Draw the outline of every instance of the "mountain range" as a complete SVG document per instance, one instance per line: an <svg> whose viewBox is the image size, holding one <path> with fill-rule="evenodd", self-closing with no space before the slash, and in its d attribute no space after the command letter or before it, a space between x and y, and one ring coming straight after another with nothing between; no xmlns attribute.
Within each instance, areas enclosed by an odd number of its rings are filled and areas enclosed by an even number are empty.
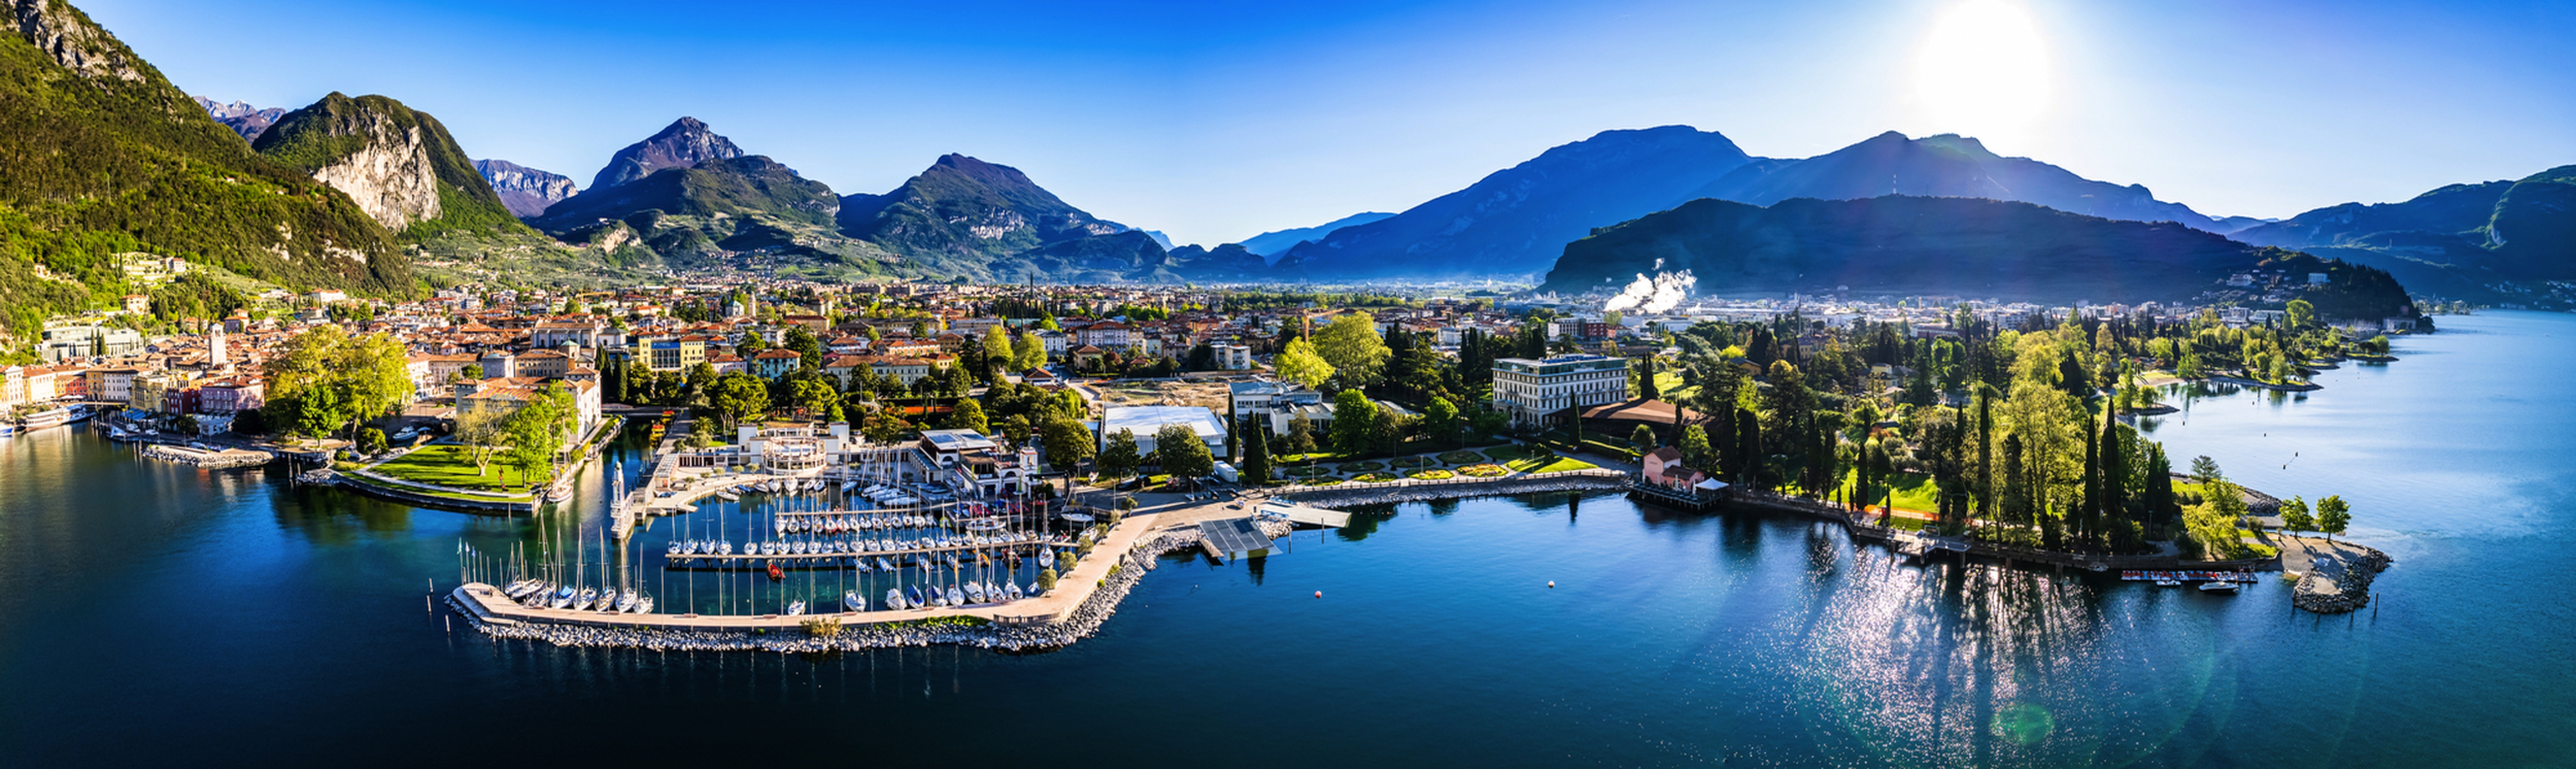
<svg viewBox="0 0 2576 769"><path fill-rule="evenodd" d="M1706 198L1607 228L1568 245L1540 288L1564 293L1611 287L1663 271L1691 271L1702 294L1850 293L1868 295L1996 297L2041 303L2108 302L2195 302L2240 272L2283 271L2324 316L2374 319L2415 314L2405 290L2385 272L2279 248L2250 245L2175 223L2116 220L2061 211L2029 203L1974 198L1889 196L1852 200L1793 198L1765 206ZM2311 274L2327 275L2327 283L2310 286Z"/></svg>
<svg viewBox="0 0 2576 769"><path fill-rule="evenodd" d="M473 161L474 167L484 178L511 214L523 218L537 217L554 204L571 197L578 192L570 177L522 166L503 160L485 159Z"/></svg>
<svg viewBox="0 0 2576 769"><path fill-rule="evenodd" d="M2347 203L2308 211L2288 219L2246 229L2233 236L2250 243L2299 249L2381 267L2420 289L2450 298L2497 300L2508 298L2493 287L2502 282L2576 279L2576 164L2549 169L2520 179L2447 185L2399 202L2376 204Z"/></svg>
<svg viewBox="0 0 2576 769"><path fill-rule="evenodd" d="M1377 212L1363 212L1312 227L1296 228L1266 232L1238 242L1248 252L1267 258L1278 256L1298 244L1317 240L1343 228L1372 223L1394 217L1395 213Z"/></svg>
<svg viewBox="0 0 2576 769"><path fill-rule="evenodd" d="M1377 223L1342 228L1285 253L1317 280L1482 277L1546 272L1565 244L1603 227L1704 197L1765 205L1793 198L1861 199L1893 194L2014 200L2110 219L2176 222L2202 230L2223 231L2228 227L2181 204L2157 201L2145 187L2094 181L2040 161L1994 155L1975 139L1946 134L1912 140L1891 131L1825 155L1802 159L1750 158L1723 136L1683 125L1608 132L1549 150L1531 160Z"/></svg>
<svg viewBox="0 0 2576 769"><path fill-rule="evenodd" d="M216 121L232 129L248 141L254 140L287 111L282 108L259 108L244 102L221 103L206 97L198 96L193 98Z"/></svg>

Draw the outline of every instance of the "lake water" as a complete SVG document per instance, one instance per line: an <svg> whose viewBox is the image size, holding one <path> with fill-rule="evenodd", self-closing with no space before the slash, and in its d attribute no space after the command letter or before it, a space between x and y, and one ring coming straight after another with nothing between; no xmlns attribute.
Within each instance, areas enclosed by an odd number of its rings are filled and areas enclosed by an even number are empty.
<svg viewBox="0 0 2576 769"><path fill-rule="evenodd" d="M1782 517L1670 515L1604 495L1410 504L1342 533L1300 532L1289 555L1223 566L1168 558L1096 637L1058 653L1012 656L938 647L810 659L772 654L670 654L494 642L454 625L424 598L456 584L459 541L496 553L597 526L596 517L559 525L423 510L288 485L276 473L192 470L144 460L79 428L0 442L0 753L11 764L202 764L822 761L834 765L932 760L1077 766L1215 762L1221 765L2263 766L2278 767L2565 765L2576 749L2576 620L2555 583L2569 565L2576 469L2559 453L2576 418L2576 386L2556 368L2576 337L2576 315L2499 313L2443 319L2443 334L2397 340L2402 363L2328 371L2310 396L2214 395L2150 426L2176 458L2209 454L2240 482L2283 496L2340 494L2355 505L2354 537L2393 554L2374 611L2325 618L2288 609L2285 583L2265 582L2234 598L1989 567L1907 566L1830 528ZM591 500L606 495L595 469L584 480ZM667 520L639 544L658 549Z"/></svg>

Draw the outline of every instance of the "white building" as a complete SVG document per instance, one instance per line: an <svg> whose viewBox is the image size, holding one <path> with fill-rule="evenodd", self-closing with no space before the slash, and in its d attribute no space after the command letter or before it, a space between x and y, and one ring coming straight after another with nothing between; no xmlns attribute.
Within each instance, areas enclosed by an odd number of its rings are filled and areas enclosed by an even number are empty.
<svg viewBox="0 0 2576 769"><path fill-rule="evenodd" d="M1228 432L1227 428L1212 411L1202 406L1113 406L1106 409L1099 435L1105 447L1107 439L1123 430L1132 431L1140 454L1150 454L1155 451L1156 435L1167 425L1186 425L1207 445L1211 456L1224 457Z"/></svg>
<svg viewBox="0 0 2576 769"><path fill-rule="evenodd" d="M1511 358L1496 360L1493 369L1493 407L1510 414L1516 423L1535 424L1553 413L1571 407L1602 405L1624 401L1628 396L1628 363L1627 359L1591 354L1570 354L1538 360Z"/></svg>
<svg viewBox="0 0 2576 769"><path fill-rule="evenodd" d="M1234 344L1218 344L1211 347L1214 352L1214 362L1217 368L1223 370L1247 370L1253 368L1252 352L1250 346Z"/></svg>

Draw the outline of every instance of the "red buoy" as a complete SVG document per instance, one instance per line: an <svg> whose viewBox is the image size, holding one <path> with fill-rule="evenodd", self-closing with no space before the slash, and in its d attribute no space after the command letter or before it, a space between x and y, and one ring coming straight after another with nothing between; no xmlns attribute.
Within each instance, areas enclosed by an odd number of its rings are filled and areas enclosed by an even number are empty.
<svg viewBox="0 0 2576 769"><path fill-rule="evenodd" d="M1320 599L1322 595L1320 590L1315 592L1314 597Z"/></svg>

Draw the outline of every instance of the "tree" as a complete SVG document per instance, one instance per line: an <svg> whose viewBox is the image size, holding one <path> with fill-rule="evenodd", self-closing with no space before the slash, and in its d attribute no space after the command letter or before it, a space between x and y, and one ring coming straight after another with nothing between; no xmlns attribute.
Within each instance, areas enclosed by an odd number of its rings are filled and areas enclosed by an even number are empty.
<svg viewBox="0 0 2576 769"><path fill-rule="evenodd" d="M2293 299L2286 304L2284 312L2285 324L2288 330L2294 333L2315 327L2317 318L2314 306L2305 299Z"/></svg>
<svg viewBox="0 0 2576 769"><path fill-rule="evenodd" d="M825 418L838 421L840 394L834 390L827 380L819 377L810 377L793 380L789 387L794 407L813 418Z"/></svg>
<svg viewBox="0 0 2576 769"><path fill-rule="evenodd" d="M982 356L995 371L1006 371L1014 369L1018 356L1008 332L999 324L988 328L982 341ZM999 377L995 375L994 380L998 381Z"/></svg>
<svg viewBox="0 0 2576 769"><path fill-rule="evenodd" d="M1638 389L1640 397L1649 400L1659 400L1661 396L1660 388L1656 380L1658 369L1656 358L1649 356L1640 360L1638 369L1639 385Z"/></svg>
<svg viewBox="0 0 2576 769"><path fill-rule="evenodd" d="M1133 474L1143 460L1132 430L1123 429L1109 439L1099 455L1099 466L1102 472L1113 477L1125 477Z"/></svg>
<svg viewBox="0 0 2576 769"><path fill-rule="evenodd" d="M1296 414L1291 417L1288 436L1288 448L1301 456L1302 460L1311 462L1311 456L1317 448L1312 421L1303 414Z"/></svg>
<svg viewBox="0 0 2576 769"><path fill-rule="evenodd" d="M946 426L950 429L969 429L981 434L990 432L990 426L986 415L978 402L972 399L964 399L959 402L950 413Z"/></svg>
<svg viewBox="0 0 2576 769"><path fill-rule="evenodd" d="M1377 442L1378 406L1357 389L1345 389L1336 395L1334 417L1330 427L1331 438L1334 448L1345 455L1354 457L1365 453Z"/></svg>
<svg viewBox="0 0 2576 769"><path fill-rule="evenodd" d="M2280 515L2284 529L2294 534L2315 529L2318 521L2311 515L2308 505L2303 498L2294 496L2292 499L2284 501L2280 504Z"/></svg>
<svg viewBox="0 0 2576 769"><path fill-rule="evenodd" d="M2193 457L2190 463L2190 476L2198 483L2206 484L2224 477L2214 459L2204 455Z"/></svg>
<svg viewBox="0 0 2576 769"><path fill-rule="evenodd" d="M1023 332L1017 339L1014 349L1014 368L1024 371L1038 369L1044 366L1047 356L1044 341L1037 336L1035 332Z"/></svg>
<svg viewBox="0 0 2576 769"><path fill-rule="evenodd" d="M505 415L494 408L460 409L455 418L456 426L454 436L470 461L477 467L479 477L485 475L498 450L504 447L506 439L500 428Z"/></svg>
<svg viewBox="0 0 2576 769"><path fill-rule="evenodd" d="M478 364L469 364L459 369L455 379L459 381L478 381L486 379L485 370Z"/></svg>
<svg viewBox="0 0 2576 769"><path fill-rule="evenodd" d="M1301 338L1290 341L1285 348L1274 360L1274 364L1281 378L1311 389L1317 388L1332 378L1335 372L1334 366L1322 357L1306 339Z"/></svg>
<svg viewBox="0 0 2576 769"><path fill-rule="evenodd" d="M1684 428L1678 446L1684 465L1704 470L1709 469L1715 452L1712 448L1705 429L1700 425L1694 424Z"/></svg>
<svg viewBox="0 0 2576 769"><path fill-rule="evenodd" d="M352 338L335 325L320 325L289 340L283 353L269 361L266 367L273 404L283 421L313 435L332 434L395 409L413 390L404 343L382 333Z"/></svg>
<svg viewBox="0 0 2576 769"><path fill-rule="evenodd" d="M817 337L803 325L793 325L786 330L785 339L782 346L799 354L799 365L802 370L809 371L819 370L825 360L824 351Z"/></svg>
<svg viewBox="0 0 2576 769"><path fill-rule="evenodd" d="M388 440L386 434L380 429L373 427L368 427L358 430L356 444L359 451L364 454L380 454L388 449Z"/></svg>
<svg viewBox="0 0 2576 769"><path fill-rule="evenodd" d="M1460 424L1458 408L1443 397L1433 397L1426 408L1424 422L1427 431L1436 439L1457 439L1460 435Z"/></svg>
<svg viewBox="0 0 2576 769"><path fill-rule="evenodd" d="M750 374L738 371L727 373L717 378L709 393L710 403L725 419L728 428L740 426L743 422L755 419L768 413L771 404L767 388L759 378Z"/></svg>
<svg viewBox="0 0 2576 769"><path fill-rule="evenodd" d="M1176 478L1197 478L1213 473L1214 460L1207 446L1188 425L1174 424L1162 427L1156 434L1157 450L1162 470Z"/></svg>
<svg viewBox="0 0 2576 769"><path fill-rule="evenodd" d="M1258 416L1244 418L1237 432L1243 443L1243 465L1240 469L1241 483L1246 486L1257 487L1269 485L1273 475L1270 448L1270 434L1265 424L1266 420Z"/></svg>
<svg viewBox="0 0 2576 769"><path fill-rule="evenodd" d="M1373 316L1364 312L1352 312L1337 317L1314 334L1314 348L1333 369L1336 380L1345 388L1367 387L1376 383L1391 352L1376 328Z"/></svg>
<svg viewBox="0 0 2576 769"><path fill-rule="evenodd" d="M1652 428L1645 424L1640 423L1633 429L1629 440L1632 446L1641 454L1652 451L1660 445Z"/></svg>
<svg viewBox="0 0 2576 769"><path fill-rule="evenodd" d="M1039 418L1038 433L1049 463L1068 470L1094 454L1093 438L1089 431L1074 419L1059 412L1042 411Z"/></svg>
<svg viewBox="0 0 2576 769"><path fill-rule="evenodd" d="M939 379L939 393L945 396L956 397L967 395L973 386L972 376L961 366L943 366L935 373Z"/></svg>
<svg viewBox="0 0 2576 769"><path fill-rule="evenodd" d="M2316 502L2316 525L2318 530L2328 535L2329 541L2335 535L2344 533L2351 521L2350 506L2337 495L2331 495Z"/></svg>

